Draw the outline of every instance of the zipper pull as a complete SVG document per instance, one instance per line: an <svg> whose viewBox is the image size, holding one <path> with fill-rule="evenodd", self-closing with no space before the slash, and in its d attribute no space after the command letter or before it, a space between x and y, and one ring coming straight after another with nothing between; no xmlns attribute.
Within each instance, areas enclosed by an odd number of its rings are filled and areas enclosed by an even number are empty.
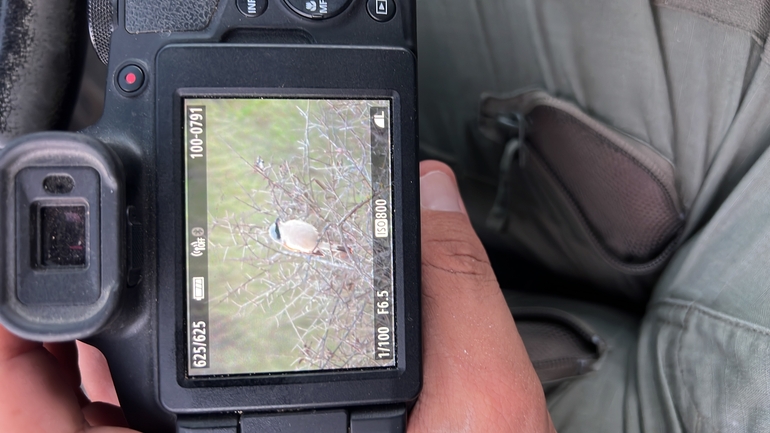
<svg viewBox="0 0 770 433"><path fill-rule="evenodd" d="M512 138L507 141L500 163L498 186L494 204L487 218L486 223L489 228L498 232L502 232L507 222L507 216L509 204L510 178L510 170L516 158L520 168L524 168L526 160L525 141L527 126L527 121L524 115L513 112L511 113L498 115L495 120L502 133Z"/></svg>

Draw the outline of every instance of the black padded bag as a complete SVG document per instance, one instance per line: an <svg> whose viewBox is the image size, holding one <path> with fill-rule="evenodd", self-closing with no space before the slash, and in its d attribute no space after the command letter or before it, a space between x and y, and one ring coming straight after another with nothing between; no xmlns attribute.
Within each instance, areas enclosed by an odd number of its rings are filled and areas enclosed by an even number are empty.
<svg viewBox="0 0 770 433"><path fill-rule="evenodd" d="M532 151L558 183L601 246L613 257L623 263L633 264L649 262L662 253L675 237L683 224L682 215L669 191L655 172L634 156L567 112L545 105L538 105L530 111L527 119L529 126L528 143Z"/></svg>
<svg viewBox="0 0 770 433"><path fill-rule="evenodd" d="M521 307L511 309L517 328L540 381L547 384L583 375L599 369L601 358L606 351L606 342L584 323L568 313L554 308Z"/></svg>
<svg viewBox="0 0 770 433"><path fill-rule="evenodd" d="M684 212L677 192L674 166L650 146L602 123L571 103L554 97L539 89L510 95L485 95L482 100L478 128L479 133L477 147L488 154L495 154L500 161L499 182L495 203L489 214L485 228L499 234L500 241L511 249L548 264L557 272L578 277L599 286L607 295L635 302L646 302L652 284L675 249L684 224Z"/></svg>

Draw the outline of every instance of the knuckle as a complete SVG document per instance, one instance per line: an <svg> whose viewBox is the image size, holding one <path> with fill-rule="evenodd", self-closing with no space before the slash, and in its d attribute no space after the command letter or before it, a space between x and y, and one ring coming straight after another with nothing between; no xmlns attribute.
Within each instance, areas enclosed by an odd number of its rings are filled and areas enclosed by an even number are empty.
<svg viewBox="0 0 770 433"><path fill-rule="evenodd" d="M482 247L468 240L453 238L426 240L423 245L423 254L422 263L424 268L435 271L441 274L447 274L457 277L464 277L479 281L487 281L494 280L494 275L489 261Z"/></svg>
<svg viewBox="0 0 770 433"><path fill-rule="evenodd" d="M422 261L424 292L428 296L436 290L472 290L477 292L499 287L485 250L473 229L467 216L458 213L434 212L423 211L422 250Z"/></svg>

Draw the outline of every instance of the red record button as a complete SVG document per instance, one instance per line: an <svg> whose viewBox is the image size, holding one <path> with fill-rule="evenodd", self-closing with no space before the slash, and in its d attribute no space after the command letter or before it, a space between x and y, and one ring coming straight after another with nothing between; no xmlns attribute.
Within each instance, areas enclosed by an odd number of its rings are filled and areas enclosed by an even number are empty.
<svg viewBox="0 0 770 433"><path fill-rule="evenodd" d="M131 93L137 91L142 87L144 80L144 73L139 66L131 64L123 67L118 74L118 85L124 92Z"/></svg>

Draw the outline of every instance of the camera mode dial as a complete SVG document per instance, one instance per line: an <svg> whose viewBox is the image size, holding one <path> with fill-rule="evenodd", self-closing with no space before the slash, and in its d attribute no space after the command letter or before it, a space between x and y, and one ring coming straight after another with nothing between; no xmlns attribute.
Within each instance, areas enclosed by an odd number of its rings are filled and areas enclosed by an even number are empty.
<svg viewBox="0 0 770 433"><path fill-rule="evenodd" d="M295 12L304 17L312 19L326 19L337 15L343 11L349 4L351 0L285 0L286 4Z"/></svg>

